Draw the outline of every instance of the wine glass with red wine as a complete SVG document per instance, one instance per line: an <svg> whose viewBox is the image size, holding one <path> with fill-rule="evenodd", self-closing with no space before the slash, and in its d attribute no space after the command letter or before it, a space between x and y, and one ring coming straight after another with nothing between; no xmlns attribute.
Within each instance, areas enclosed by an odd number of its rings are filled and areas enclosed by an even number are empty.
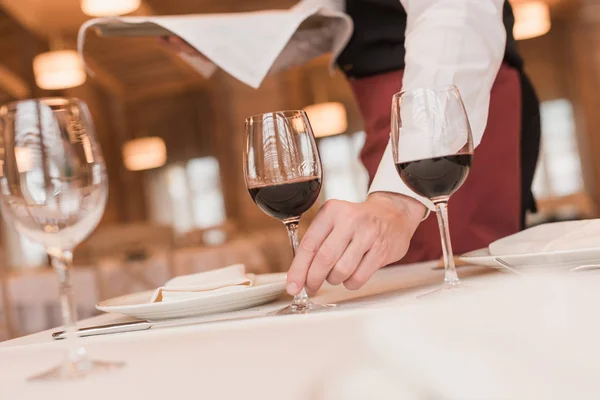
<svg viewBox="0 0 600 400"><path fill-rule="evenodd" d="M455 267L448 223L448 202L452 194L459 189L466 179L471 165L473 154L473 144L471 131L467 115L458 89L454 85L439 90L423 88L400 93L393 96L392 107L391 135L394 160L398 173L405 184L417 194L431 201L435 206L440 231L445 267L445 276L443 290L458 288L460 283Z"/></svg>
<svg viewBox="0 0 600 400"><path fill-rule="evenodd" d="M310 123L305 111L279 111L252 116L246 119L246 141L244 153L244 172L246 184L253 201L267 214L283 222L287 229L294 257L298 246L298 226L301 216L315 203L321 190L322 174L321 162ZM302 289L289 306L275 313L279 315L305 313L331 307L331 305L316 304L309 300L306 290Z"/></svg>

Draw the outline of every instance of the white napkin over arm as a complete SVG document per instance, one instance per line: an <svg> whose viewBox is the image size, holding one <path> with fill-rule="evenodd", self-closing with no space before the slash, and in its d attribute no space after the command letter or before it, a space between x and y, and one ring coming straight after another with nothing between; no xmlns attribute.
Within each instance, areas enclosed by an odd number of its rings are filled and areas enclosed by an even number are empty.
<svg viewBox="0 0 600 400"><path fill-rule="evenodd" d="M113 30L113 35L124 36L171 34L179 36L208 59L210 63L200 57L186 56L181 57L200 73L207 77L215 70L215 66L221 68L237 79L254 88L258 88L268 73L303 64L320 55L331 51L333 55L331 68L352 34L353 25L350 17L343 12L345 2L341 0L304 0L287 10L275 10L241 13L185 15L181 16L155 16L98 18L87 21L80 28L78 36L78 50L82 57L85 44L85 36L88 29L95 27L99 32Z"/></svg>

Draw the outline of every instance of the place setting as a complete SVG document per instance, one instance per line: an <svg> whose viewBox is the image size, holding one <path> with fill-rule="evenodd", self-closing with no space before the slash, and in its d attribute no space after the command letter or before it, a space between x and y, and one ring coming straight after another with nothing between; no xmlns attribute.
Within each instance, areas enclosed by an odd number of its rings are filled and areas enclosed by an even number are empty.
<svg viewBox="0 0 600 400"><path fill-rule="evenodd" d="M150 329L216 322L228 322L260 317L261 306L283 299L285 292L286 273L262 274L245 273L245 265L239 264L227 267L196 274L176 277L153 291L135 293L102 301L95 306L98 310L110 314L129 317L127 321L111 324L91 326L78 329L77 336L82 337L141 331ZM66 331L57 331L52 334L53 339L66 339ZM240 316L232 312L250 309L255 310L250 315Z"/></svg>

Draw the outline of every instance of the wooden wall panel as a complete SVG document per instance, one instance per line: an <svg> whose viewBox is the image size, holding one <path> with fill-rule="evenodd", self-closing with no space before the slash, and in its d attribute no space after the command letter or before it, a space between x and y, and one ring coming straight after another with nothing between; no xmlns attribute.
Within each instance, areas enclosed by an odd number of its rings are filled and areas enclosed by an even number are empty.
<svg viewBox="0 0 600 400"><path fill-rule="evenodd" d="M180 93L175 95L152 98L129 104L131 137L157 136L163 138L167 146L168 158L168 163L184 162L190 159L214 154L213 146L214 136L218 133L213 130L214 120L214 108L208 90L196 90L196 91Z"/></svg>
<svg viewBox="0 0 600 400"><path fill-rule="evenodd" d="M85 101L88 106L94 122L96 136L102 150L106 165L109 182L109 194L104 214L100 224L107 225L117 223L127 218L123 211L123 207L126 195L121 174L122 164L120 152L114 150L118 147L115 142L115 138L114 130L111 119L107 117L109 112L106 106L109 100L102 89L92 84L86 84L79 87L66 90L64 94L70 97L75 97Z"/></svg>
<svg viewBox="0 0 600 400"><path fill-rule="evenodd" d="M595 20L590 17L598 13L597 5L589 6L591 10L586 11L586 5L582 2L579 9L571 7L563 10L559 17L554 19L551 31L544 36L519 42L519 47L525 60L525 68L537 91L541 101L565 98L572 102L575 116L576 130L586 191L592 197L597 209L600 209L600 162L595 155L600 149L600 121L598 111L600 107L600 60L597 56L600 46L600 32L598 28L600 19Z"/></svg>
<svg viewBox="0 0 600 400"><path fill-rule="evenodd" d="M600 5L595 1L581 2L581 8L569 18L565 25L567 33L565 41L567 52L566 58L571 71L567 75L570 79L570 85L574 103L579 136L580 150L584 164L584 176L588 192L594 201L596 210L600 210L600 159L597 155L600 150L600 91L600 60L598 56L600 49Z"/></svg>
<svg viewBox="0 0 600 400"><path fill-rule="evenodd" d="M569 74L566 63L567 51L565 47L565 39L568 34L563 25L555 23L551 31L547 34L540 37L518 42L518 46L525 60L525 69L529 76L537 91L541 101L563 98L571 99L572 95L569 90Z"/></svg>

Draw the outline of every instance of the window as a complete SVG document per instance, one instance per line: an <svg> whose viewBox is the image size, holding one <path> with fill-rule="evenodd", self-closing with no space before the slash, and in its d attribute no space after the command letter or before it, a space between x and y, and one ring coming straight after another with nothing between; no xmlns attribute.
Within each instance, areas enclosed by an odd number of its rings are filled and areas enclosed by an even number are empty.
<svg viewBox="0 0 600 400"><path fill-rule="evenodd" d="M46 251L41 245L30 240L25 236L17 232L12 221L3 220L2 223L3 256L5 265L14 268L23 268L41 266L48 264L48 257Z"/></svg>
<svg viewBox="0 0 600 400"><path fill-rule="evenodd" d="M360 153L365 141L365 133L361 131L354 133L328 137L320 139L318 143L323 169L323 188L325 199L336 199L354 202L360 202L366 199L368 188L368 174L361 162L359 158Z"/></svg>
<svg viewBox="0 0 600 400"><path fill-rule="evenodd" d="M540 199L566 196L584 191L581 166L575 133L575 128L572 105L568 100L563 99L541 102L542 136L542 141L539 160L533 184L533 193Z"/></svg>
<svg viewBox="0 0 600 400"><path fill-rule="evenodd" d="M533 192L537 200L539 213L528 216L528 224L532 225L549 221L582 218L589 216L593 210L592 201L585 192L572 107L571 103L565 99L558 99L541 103L542 138L541 142L540 155L533 183Z"/></svg>
<svg viewBox="0 0 600 400"><path fill-rule="evenodd" d="M218 162L214 157L203 157L190 160L184 164L172 165L149 174L150 208L151 219L156 222L173 226L176 232L181 233L196 229L204 229L222 225L226 220L224 201L220 181L220 172Z"/></svg>
<svg viewBox="0 0 600 400"><path fill-rule="evenodd" d="M192 199L192 205L194 222L196 227L201 228L206 228L221 225L225 220L225 211L223 195L220 182L220 173L218 161L213 157L206 157L190 160L187 167L187 176Z"/></svg>

